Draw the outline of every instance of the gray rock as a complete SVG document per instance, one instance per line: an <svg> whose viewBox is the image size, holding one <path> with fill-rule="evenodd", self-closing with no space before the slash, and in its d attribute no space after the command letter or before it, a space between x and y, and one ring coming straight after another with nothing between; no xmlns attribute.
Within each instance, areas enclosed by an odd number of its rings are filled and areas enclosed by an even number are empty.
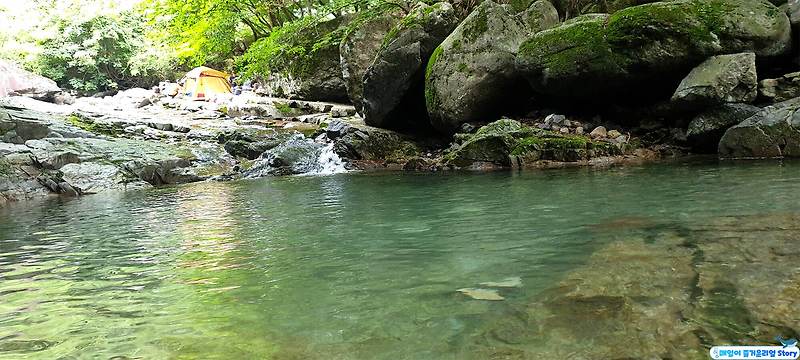
<svg viewBox="0 0 800 360"><path fill-rule="evenodd" d="M401 163L419 155L421 151L418 145L409 138L394 131L372 127L355 118L336 120L331 122L326 130L327 137L334 140L334 151L341 157L352 160L363 160L378 161L390 163Z"/></svg>
<svg viewBox="0 0 800 360"><path fill-rule="evenodd" d="M559 15L557 10L549 0L538 0L532 2L523 12L518 15L529 35L532 35L541 31L555 27L560 23Z"/></svg>
<svg viewBox="0 0 800 360"><path fill-rule="evenodd" d="M459 20L449 3L441 2L433 5L419 4L387 34L373 62L364 75L363 94L363 110L366 123L375 127L417 130L429 126L426 118L425 101L423 90L426 64L436 48L452 31L458 24Z"/></svg>
<svg viewBox="0 0 800 360"><path fill-rule="evenodd" d="M672 101L684 106L694 108L727 103L751 103L757 98L758 90L755 57L754 53L739 53L741 54L719 55L710 58L691 71L687 77L683 79L672 97Z"/></svg>
<svg viewBox="0 0 800 360"><path fill-rule="evenodd" d="M694 151L702 153L715 153L718 148L719 142L726 130L731 127L740 123L761 110L759 107L754 106L747 104L724 104L719 106L705 111L695 117L690 123L687 130L687 139L692 146Z"/></svg>
<svg viewBox="0 0 800 360"><path fill-rule="evenodd" d="M452 133L463 123L498 117L523 105L530 98L530 88L514 67L515 56L520 45L529 34L543 29L532 29L515 14L511 8L488 0L481 3L444 41L434 52L427 66L425 88L426 105L433 126L441 132ZM546 0L535 3L536 7L525 14L528 24L538 18L537 26L553 26L552 22L544 19L556 10Z"/></svg>
<svg viewBox="0 0 800 360"><path fill-rule="evenodd" d="M778 78L770 79L765 79L759 82L759 95L765 100L773 103L786 101L800 96L800 72L792 72L784 75Z"/></svg>
<svg viewBox="0 0 800 360"><path fill-rule="evenodd" d="M393 13L389 13L369 19L348 33L341 42L339 50L342 73L350 100L357 112L362 113L363 76L374 60L382 44L386 33L396 25L400 18L399 14Z"/></svg>
<svg viewBox="0 0 800 360"><path fill-rule="evenodd" d="M718 151L721 158L767 158L800 157L800 131L796 130L800 127L800 98L796 98L767 107L739 124L728 129L720 140Z"/></svg>
<svg viewBox="0 0 800 360"><path fill-rule="evenodd" d="M593 138L604 138L608 137L608 132L606 128L602 126L598 126L590 132L589 136Z"/></svg>
<svg viewBox="0 0 800 360"><path fill-rule="evenodd" d="M538 33L521 45L517 58L517 66L537 91L547 95L570 99L580 99L598 103L635 101L639 99L657 97L674 90L674 86L690 69L711 56L729 53L753 52L760 57L772 57L784 55L791 49L791 31L787 15L765 0L718 0L712 6L703 1L687 0L676 0L647 4L621 10L607 17L589 17Z"/></svg>
<svg viewBox="0 0 800 360"><path fill-rule="evenodd" d="M317 161L322 150L323 145L313 142L301 137L295 137L266 152L254 163L253 167L244 173L245 177L251 178L297 174L308 173L317 167Z"/></svg>
<svg viewBox="0 0 800 360"><path fill-rule="evenodd" d="M55 100L55 96L62 93L62 91L53 80L44 77L25 70L7 61L0 61L0 74L2 74L2 81L0 81L0 97L11 96L24 96L39 100L52 102Z"/></svg>

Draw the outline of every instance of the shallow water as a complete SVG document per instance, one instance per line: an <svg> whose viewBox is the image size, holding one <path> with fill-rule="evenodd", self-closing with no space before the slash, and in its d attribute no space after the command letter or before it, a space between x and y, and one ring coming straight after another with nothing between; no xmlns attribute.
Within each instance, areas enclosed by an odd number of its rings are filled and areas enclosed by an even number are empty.
<svg viewBox="0 0 800 360"><path fill-rule="evenodd" d="M627 231L651 224L700 224L719 217L800 212L800 163L758 162L737 164L681 163L607 169L577 169L479 174L347 174L313 177L288 177L226 183L202 183L164 189L22 203L0 210L0 359L116 358L439 359L461 359L487 323L538 299L543 293L587 265L592 254L612 242L624 241ZM498 289L503 301L473 300L455 290L520 276L522 287Z"/></svg>

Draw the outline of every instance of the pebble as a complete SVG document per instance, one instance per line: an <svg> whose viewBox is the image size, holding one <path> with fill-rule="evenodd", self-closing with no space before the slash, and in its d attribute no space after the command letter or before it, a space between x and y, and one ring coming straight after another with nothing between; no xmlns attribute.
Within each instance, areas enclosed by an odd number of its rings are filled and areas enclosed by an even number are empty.
<svg viewBox="0 0 800 360"><path fill-rule="evenodd" d="M584 128L579 126L575 129L575 133L579 135L583 135L584 133Z"/></svg>
<svg viewBox="0 0 800 360"><path fill-rule="evenodd" d="M605 127L601 126L597 126L594 130L591 131L590 136L593 138L604 138L608 136L608 133Z"/></svg>
<svg viewBox="0 0 800 360"><path fill-rule="evenodd" d="M609 132L608 130L607 136L610 138L617 138L622 135L619 131L615 130L610 130Z"/></svg>
<svg viewBox="0 0 800 360"><path fill-rule="evenodd" d="M569 128L565 127L562 128L561 127L559 131L563 134L569 134Z"/></svg>

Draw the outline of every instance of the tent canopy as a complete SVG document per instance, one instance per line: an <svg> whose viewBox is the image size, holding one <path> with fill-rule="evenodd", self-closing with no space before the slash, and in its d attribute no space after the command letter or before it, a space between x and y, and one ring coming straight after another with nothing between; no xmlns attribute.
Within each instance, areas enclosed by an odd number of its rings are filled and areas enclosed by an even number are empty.
<svg viewBox="0 0 800 360"><path fill-rule="evenodd" d="M229 94L232 92L228 74L206 67L198 67L188 72L185 76L185 82L183 86L183 93L195 100L204 100L214 95L225 94Z"/></svg>

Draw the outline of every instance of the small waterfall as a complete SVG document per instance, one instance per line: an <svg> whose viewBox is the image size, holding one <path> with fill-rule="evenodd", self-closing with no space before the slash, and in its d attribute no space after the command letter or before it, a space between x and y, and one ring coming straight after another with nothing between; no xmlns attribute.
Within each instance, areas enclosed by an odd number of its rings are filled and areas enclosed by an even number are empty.
<svg viewBox="0 0 800 360"><path fill-rule="evenodd" d="M334 143L329 143L323 147L319 155L315 169L307 173L309 175L327 175L347 172L344 161L334 152Z"/></svg>

